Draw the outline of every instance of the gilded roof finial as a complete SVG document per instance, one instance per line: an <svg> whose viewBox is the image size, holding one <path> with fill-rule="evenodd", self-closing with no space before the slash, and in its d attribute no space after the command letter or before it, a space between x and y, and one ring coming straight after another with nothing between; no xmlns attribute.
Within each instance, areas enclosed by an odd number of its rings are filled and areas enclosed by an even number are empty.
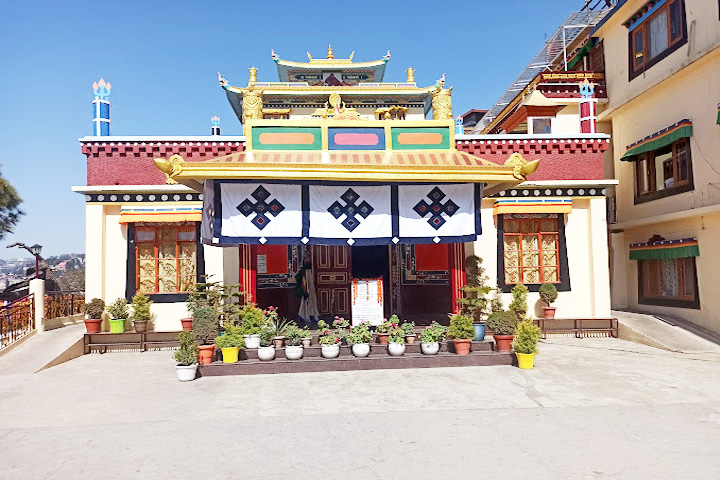
<svg viewBox="0 0 720 480"><path fill-rule="evenodd" d="M407 74L407 83L411 83L415 82L415 78L414 75L415 71L414 68L410 67L406 70Z"/></svg>
<svg viewBox="0 0 720 480"><path fill-rule="evenodd" d="M257 68L253 66L249 68L249 86L250 86L254 85L257 81Z"/></svg>
<svg viewBox="0 0 720 480"><path fill-rule="evenodd" d="M330 59L334 59L334 56L333 51L331 45L328 46L327 57L325 58Z"/></svg>

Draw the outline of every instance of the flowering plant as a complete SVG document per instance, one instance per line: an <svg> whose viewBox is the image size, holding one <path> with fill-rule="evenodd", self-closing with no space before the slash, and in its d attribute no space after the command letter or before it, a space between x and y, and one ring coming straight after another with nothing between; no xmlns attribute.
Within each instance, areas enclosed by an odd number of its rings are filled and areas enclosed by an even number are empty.
<svg viewBox="0 0 720 480"><path fill-rule="evenodd" d="M349 325L349 321L345 319L342 317L335 316L333 323L334 328L347 328Z"/></svg>
<svg viewBox="0 0 720 480"><path fill-rule="evenodd" d="M278 315L276 307L270 306L265 310L263 312L264 314L266 319L266 323L273 323L278 319Z"/></svg>
<svg viewBox="0 0 720 480"><path fill-rule="evenodd" d="M326 329L322 331L322 335L319 339L319 343L324 346L330 346L340 344L340 337L334 332Z"/></svg>
<svg viewBox="0 0 720 480"><path fill-rule="evenodd" d="M355 344L369 343L372 338L372 335L369 329L369 324L366 322L361 322L360 324L352 327L347 337L349 342Z"/></svg>
<svg viewBox="0 0 720 480"><path fill-rule="evenodd" d="M447 329L443 326L436 322L432 322L432 324L424 329L421 333L421 341L424 343L433 343L441 341L444 337Z"/></svg>
<svg viewBox="0 0 720 480"><path fill-rule="evenodd" d="M394 343L403 344L405 343L405 335L403 331L399 328L398 327L394 327L390 332L388 339L389 344L390 343Z"/></svg>
<svg viewBox="0 0 720 480"><path fill-rule="evenodd" d="M414 335L415 322L404 322L400 327L404 335Z"/></svg>
<svg viewBox="0 0 720 480"><path fill-rule="evenodd" d="M387 319L384 319L384 322L380 324L375 327L376 332L381 333L388 333L393 327L393 322ZM393 317L397 318L397 317L393 315Z"/></svg>

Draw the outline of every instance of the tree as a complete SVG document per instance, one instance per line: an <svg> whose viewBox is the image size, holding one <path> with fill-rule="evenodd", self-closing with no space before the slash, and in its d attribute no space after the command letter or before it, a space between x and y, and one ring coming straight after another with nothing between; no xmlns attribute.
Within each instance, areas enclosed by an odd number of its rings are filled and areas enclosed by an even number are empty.
<svg viewBox="0 0 720 480"><path fill-rule="evenodd" d="M464 297L458 299L463 314L471 316L475 322L481 322L488 309L488 300L487 296L493 288L487 285L488 279L480 257L472 255L466 258L465 263L467 286L460 288L464 293Z"/></svg>
<svg viewBox="0 0 720 480"><path fill-rule="evenodd" d="M19 205L23 202L12 185L0 175L0 240L4 239L7 234L12 233L15 226L18 222L20 218L24 213L19 209Z"/></svg>
<svg viewBox="0 0 720 480"><path fill-rule="evenodd" d="M85 287L85 268L80 269L75 269L64 272L54 272L61 291L84 291ZM62 273L59 276L58 273Z"/></svg>

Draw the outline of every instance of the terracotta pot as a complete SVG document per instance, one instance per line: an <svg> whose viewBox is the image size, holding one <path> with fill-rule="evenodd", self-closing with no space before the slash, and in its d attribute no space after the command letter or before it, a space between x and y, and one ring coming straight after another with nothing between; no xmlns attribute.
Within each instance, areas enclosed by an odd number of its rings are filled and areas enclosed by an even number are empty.
<svg viewBox="0 0 720 480"><path fill-rule="evenodd" d="M471 339L453 339L455 349L455 353L459 355L467 355L470 353L470 349L472 341Z"/></svg>
<svg viewBox="0 0 720 480"><path fill-rule="evenodd" d="M275 348L278 349L282 348L284 345L284 336L279 336L281 337L274 337L272 340Z"/></svg>
<svg viewBox="0 0 720 480"><path fill-rule="evenodd" d="M512 343L515 335L492 335L495 341L497 346L498 352L511 352L512 348Z"/></svg>
<svg viewBox="0 0 720 480"><path fill-rule="evenodd" d="M543 308L544 316L545 319L554 319L555 317L556 307L541 307Z"/></svg>
<svg viewBox="0 0 720 480"><path fill-rule="evenodd" d="M185 331L192 331L192 327L193 319L191 318L185 318L181 319L182 329Z"/></svg>
<svg viewBox="0 0 720 480"><path fill-rule="evenodd" d="M214 344L210 345L200 345L199 350L198 363L201 365L209 364L212 363L215 348Z"/></svg>
<svg viewBox="0 0 720 480"><path fill-rule="evenodd" d="M147 332L148 321L144 321L142 322L134 322L134 328L136 333L143 333Z"/></svg>
<svg viewBox="0 0 720 480"><path fill-rule="evenodd" d="M307 348L311 346L311 338L302 338L301 340L303 348Z"/></svg>
<svg viewBox="0 0 720 480"><path fill-rule="evenodd" d="M84 322L86 326L86 329L87 333L100 333L102 319L85 319Z"/></svg>
<svg viewBox="0 0 720 480"><path fill-rule="evenodd" d="M416 340L416 335L412 334L414 335L407 335L405 336L405 340L406 344L414 344Z"/></svg>
<svg viewBox="0 0 720 480"><path fill-rule="evenodd" d="M379 344L388 344L388 341L389 333L377 333L377 337Z"/></svg>

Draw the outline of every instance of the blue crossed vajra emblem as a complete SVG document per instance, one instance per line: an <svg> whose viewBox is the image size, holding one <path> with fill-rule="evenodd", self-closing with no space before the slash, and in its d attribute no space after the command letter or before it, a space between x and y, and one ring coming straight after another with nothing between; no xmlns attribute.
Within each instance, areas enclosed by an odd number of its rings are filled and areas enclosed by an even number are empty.
<svg viewBox="0 0 720 480"><path fill-rule="evenodd" d="M361 223L357 216L358 215L364 219L368 217L373 212L374 208L364 200L359 205L355 205L360 196L351 188L347 188L349 189L339 198L347 204L343 206L339 201L335 201L327 210L338 220L343 214L347 217L341 223L348 231L352 232Z"/></svg>
<svg viewBox="0 0 720 480"><path fill-rule="evenodd" d="M256 200L255 204L250 198L246 199L236 207L246 218L255 212L256 216L251 221L257 228L261 230L270 223L271 219L267 215L269 214L275 217L286 208L276 199L268 203L265 201L272 195L262 186L258 186L251 195Z"/></svg>
<svg viewBox="0 0 720 480"><path fill-rule="evenodd" d="M428 204L424 199L417 203L413 209L423 218L430 213L428 223L437 230L446 222L442 215L443 213L449 217L455 214L459 207L449 198L444 204L440 202L447 196L436 186L427 196L432 202Z"/></svg>

